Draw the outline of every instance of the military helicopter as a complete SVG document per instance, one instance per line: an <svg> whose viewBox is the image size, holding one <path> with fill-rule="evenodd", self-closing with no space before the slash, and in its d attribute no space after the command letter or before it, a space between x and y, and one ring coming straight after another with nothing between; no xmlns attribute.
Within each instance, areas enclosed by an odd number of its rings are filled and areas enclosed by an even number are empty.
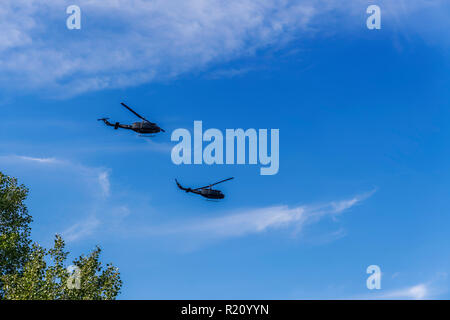
<svg viewBox="0 0 450 320"><path fill-rule="evenodd" d="M109 126L113 126L117 130L118 128L129 129L141 134L154 134L160 132L166 132L156 124L149 121L137 113L124 103L122 101L121 105L123 106L138 117L144 121L140 122L136 122L131 125L121 124L117 121L114 125L107 120L110 118L103 118L97 120L102 121Z"/></svg>
<svg viewBox="0 0 450 320"><path fill-rule="evenodd" d="M202 196L208 199L222 199L226 196L219 190L215 190L211 188L212 186L234 179L234 177L233 177L211 184L207 186L194 189L182 187L176 179L175 180L177 185L179 189L186 191L187 193L191 192Z"/></svg>

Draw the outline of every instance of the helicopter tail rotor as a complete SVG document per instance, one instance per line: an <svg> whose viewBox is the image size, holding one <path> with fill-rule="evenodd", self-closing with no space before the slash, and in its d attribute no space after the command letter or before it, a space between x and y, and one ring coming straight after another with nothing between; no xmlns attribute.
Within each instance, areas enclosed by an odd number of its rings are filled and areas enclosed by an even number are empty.
<svg viewBox="0 0 450 320"><path fill-rule="evenodd" d="M185 188L182 186L180 184L176 178L175 180L177 185L179 189L183 190L188 193L193 191L192 190L191 188Z"/></svg>

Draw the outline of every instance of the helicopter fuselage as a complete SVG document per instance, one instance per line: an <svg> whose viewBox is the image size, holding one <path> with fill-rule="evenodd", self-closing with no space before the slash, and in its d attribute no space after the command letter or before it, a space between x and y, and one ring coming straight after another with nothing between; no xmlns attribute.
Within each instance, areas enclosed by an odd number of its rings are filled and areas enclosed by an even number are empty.
<svg viewBox="0 0 450 320"><path fill-rule="evenodd" d="M136 122L131 125L131 130L141 134L148 134L159 133L161 130L161 128L155 124L149 122L143 121L141 122Z"/></svg>
<svg viewBox="0 0 450 320"><path fill-rule="evenodd" d="M210 199L222 199L226 196L219 190L209 189L201 189L200 191L199 189L199 194L204 197Z"/></svg>
<svg viewBox="0 0 450 320"><path fill-rule="evenodd" d="M210 188L199 189L183 188L181 187L182 190L184 190L189 193L189 192L200 195L208 199L224 199L225 195L219 190L209 189Z"/></svg>

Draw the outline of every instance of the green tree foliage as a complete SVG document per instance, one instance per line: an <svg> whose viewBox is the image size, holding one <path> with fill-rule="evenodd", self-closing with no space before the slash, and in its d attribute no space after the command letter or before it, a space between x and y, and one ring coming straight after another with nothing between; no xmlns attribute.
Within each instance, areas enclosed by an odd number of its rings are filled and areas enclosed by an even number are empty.
<svg viewBox="0 0 450 320"><path fill-rule="evenodd" d="M30 235L30 224L32 220L23 202L26 198L28 190L23 186L18 186L17 180L0 173L0 215L0 273L0 299L37 299L41 300L56 299L87 300L85 299L106 300L115 299L120 291L122 283L118 269L110 264L103 267L99 259L101 250L98 246L87 256L83 255L73 261L69 271L66 265L68 252L64 251L65 244L61 236L56 236L53 248L49 249L43 248L37 244L31 244Z"/></svg>
<svg viewBox="0 0 450 320"><path fill-rule="evenodd" d="M17 274L21 272L24 265L30 252L30 246L31 242L30 235L30 224L32 220L24 203L29 191L22 185L18 185L17 179L12 178L5 175L0 172L0 299L4 294L2 280L3 276L10 274Z"/></svg>

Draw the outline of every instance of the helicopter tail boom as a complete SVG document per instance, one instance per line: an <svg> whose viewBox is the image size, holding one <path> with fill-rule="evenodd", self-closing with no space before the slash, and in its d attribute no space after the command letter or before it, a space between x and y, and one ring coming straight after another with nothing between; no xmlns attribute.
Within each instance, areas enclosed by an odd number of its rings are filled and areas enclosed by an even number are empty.
<svg viewBox="0 0 450 320"><path fill-rule="evenodd" d="M115 126L108 121L110 119L108 118L99 118L101 119L97 119L97 121L103 121L106 125L111 126Z"/></svg>

